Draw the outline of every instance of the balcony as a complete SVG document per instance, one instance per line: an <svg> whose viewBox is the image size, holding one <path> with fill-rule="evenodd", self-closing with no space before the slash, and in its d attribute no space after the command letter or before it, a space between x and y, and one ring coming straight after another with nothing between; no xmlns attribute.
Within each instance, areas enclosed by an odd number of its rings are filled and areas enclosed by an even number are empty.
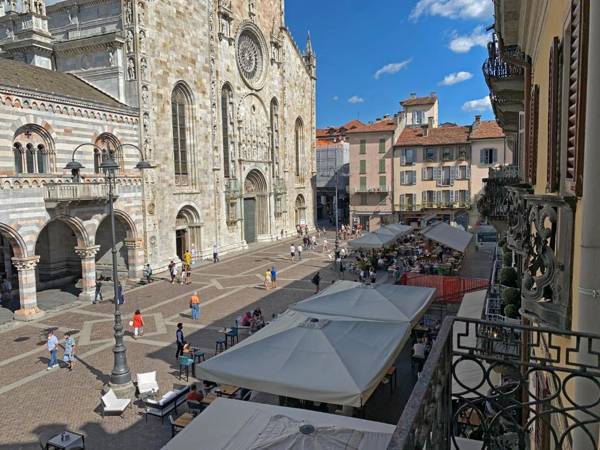
<svg viewBox="0 0 600 450"><path fill-rule="evenodd" d="M95 203L100 204L104 204L108 202L108 185L105 183L63 183L61 184L50 184L45 186L44 193L44 200L47 208L52 209L59 206L85 204Z"/></svg>
<svg viewBox="0 0 600 450"><path fill-rule="evenodd" d="M352 188L352 193L356 194L369 193L386 193L391 192L391 190L390 186L376 185L377 186L365 185L360 185L360 186Z"/></svg>
<svg viewBox="0 0 600 450"><path fill-rule="evenodd" d="M597 434L585 428L598 425L600 418L594 409L600 394L600 362L594 349L600 348L600 336L539 327L532 327L472 319L448 317L444 322L423 369L399 420L397 428L388 449L417 450L427 449L444 450L465 448L467 438L480 446L467 448L504 449L597 449ZM586 389L586 401L574 396L573 392L579 388Z"/></svg>
<svg viewBox="0 0 600 450"><path fill-rule="evenodd" d="M479 212L485 217L490 220L497 230L501 232L506 230L506 222L508 215L509 195L508 186L520 186L527 187L524 185L519 185L518 167L514 166L500 166L499 168L489 168L488 178L482 180L485 185L483 194L479 197L477 205Z"/></svg>

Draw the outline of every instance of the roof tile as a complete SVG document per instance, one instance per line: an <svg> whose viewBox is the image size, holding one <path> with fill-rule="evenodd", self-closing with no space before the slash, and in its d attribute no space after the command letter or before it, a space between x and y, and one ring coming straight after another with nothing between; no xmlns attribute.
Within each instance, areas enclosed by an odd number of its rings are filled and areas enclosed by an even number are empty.
<svg viewBox="0 0 600 450"><path fill-rule="evenodd" d="M470 135L471 139L483 139L502 138L505 136L502 128L498 125L496 121L480 121L473 124L472 130Z"/></svg>
<svg viewBox="0 0 600 450"><path fill-rule="evenodd" d="M426 146L467 143L469 138L469 132L470 128L465 126L441 126L443 127L432 128L428 130L427 136L424 135L424 129L420 127L411 127L405 128L399 137L395 145L398 146L409 146L413 145Z"/></svg>

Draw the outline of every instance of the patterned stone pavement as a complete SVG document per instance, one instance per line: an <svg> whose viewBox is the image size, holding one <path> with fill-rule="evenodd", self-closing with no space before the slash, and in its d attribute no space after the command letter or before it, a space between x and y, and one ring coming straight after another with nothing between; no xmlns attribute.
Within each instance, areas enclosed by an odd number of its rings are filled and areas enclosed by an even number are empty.
<svg viewBox="0 0 600 450"><path fill-rule="evenodd" d="M145 421L138 403L123 416L102 418L100 414L100 394L112 367L112 319L113 305L108 302L97 305L82 305L48 315L38 322L15 323L12 328L0 332L0 401L2 416L0 423L0 450L39 449L38 437L68 429L86 434L86 447L92 449L159 449L171 437L168 421L163 424L154 416ZM165 392L180 383L175 358L174 336L177 322L183 322L187 340L206 351L209 356L214 353L214 344L220 327L233 324L234 318L259 305L267 318L286 309L288 305L311 295L315 289L309 281L316 270L321 270L322 286L328 285L336 276L326 256L319 252L305 252L302 261L289 261L289 241L255 246L251 251L224 259L218 264L206 263L194 270L191 286L172 285L164 280L133 289L126 293L126 303L122 308L125 325L136 308L141 309L146 324L144 337L134 341L128 329L126 339L128 363L133 374L157 369L161 391ZM60 338L65 331L76 331L78 361L72 373L64 368L46 371L48 353L41 337L48 327L57 328ZM279 288L267 291L261 286L262 274L274 264L279 270ZM192 321L188 304L189 296L195 289L201 296L202 313L200 321ZM406 397L413 383L402 383L407 386L399 396ZM370 418L379 419L380 411L374 407ZM399 373L399 379L412 378L410 373ZM385 401L389 403L389 394L378 393Z"/></svg>

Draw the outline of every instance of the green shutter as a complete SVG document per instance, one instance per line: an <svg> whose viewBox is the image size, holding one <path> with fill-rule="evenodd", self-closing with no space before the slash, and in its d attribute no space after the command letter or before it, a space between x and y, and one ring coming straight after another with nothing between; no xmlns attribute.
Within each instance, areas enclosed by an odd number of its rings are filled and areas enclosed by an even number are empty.
<svg viewBox="0 0 600 450"><path fill-rule="evenodd" d="M360 186L362 189L366 188L366 178L367 177L361 176L359 180Z"/></svg>
<svg viewBox="0 0 600 450"><path fill-rule="evenodd" d="M383 138L379 139L379 153L385 153L385 140L386 139Z"/></svg>
<svg viewBox="0 0 600 450"><path fill-rule="evenodd" d="M379 160L379 171L380 173L384 173L386 172L385 159L384 160L383 158Z"/></svg>
<svg viewBox="0 0 600 450"><path fill-rule="evenodd" d="M381 187L385 187L386 185L386 176L379 176L379 186Z"/></svg>
<svg viewBox="0 0 600 450"><path fill-rule="evenodd" d="M360 140L360 149L359 153L362 154L366 154L366 140Z"/></svg>
<svg viewBox="0 0 600 450"><path fill-rule="evenodd" d="M359 165L360 174L366 174L366 160L361 160L359 161L360 167Z"/></svg>

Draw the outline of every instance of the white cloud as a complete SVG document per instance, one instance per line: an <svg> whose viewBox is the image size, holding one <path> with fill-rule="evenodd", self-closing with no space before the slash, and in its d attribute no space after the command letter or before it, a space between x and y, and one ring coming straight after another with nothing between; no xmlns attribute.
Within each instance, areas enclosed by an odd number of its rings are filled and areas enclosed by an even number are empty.
<svg viewBox="0 0 600 450"><path fill-rule="evenodd" d="M443 80L439 84L443 86L449 86L463 82L468 80L472 78L473 74L469 72L465 71L458 71L460 72L451 73L445 76Z"/></svg>
<svg viewBox="0 0 600 450"><path fill-rule="evenodd" d="M365 99L359 96L355 95L348 99L348 103L353 104L364 103Z"/></svg>
<svg viewBox="0 0 600 450"><path fill-rule="evenodd" d="M476 46L486 47L490 39L490 33L486 32L482 26L477 26L470 35L460 35L453 33L449 46L450 50L456 53L466 53Z"/></svg>
<svg viewBox="0 0 600 450"><path fill-rule="evenodd" d="M332 99L333 101L337 101L339 100L339 96L333 96Z"/></svg>
<svg viewBox="0 0 600 450"><path fill-rule="evenodd" d="M374 79L379 79L382 75L387 74L392 74L396 73L405 68L411 63L411 58L398 63L394 63L388 64L380 68L374 75Z"/></svg>
<svg viewBox="0 0 600 450"><path fill-rule="evenodd" d="M482 97L484 98L469 101L465 102L462 107L462 111L475 112L482 112L487 110L491 110L491 102L489 96Z"/></svg>
<svg viewBox="0 0 600 450"><path fill-rule="evenodd" d="M493 0L419 0L411 12L410 17L413 21L417 20L423 15L439 16L452 19L463 19L488 20L492 18L493 14Z"/></svg>

